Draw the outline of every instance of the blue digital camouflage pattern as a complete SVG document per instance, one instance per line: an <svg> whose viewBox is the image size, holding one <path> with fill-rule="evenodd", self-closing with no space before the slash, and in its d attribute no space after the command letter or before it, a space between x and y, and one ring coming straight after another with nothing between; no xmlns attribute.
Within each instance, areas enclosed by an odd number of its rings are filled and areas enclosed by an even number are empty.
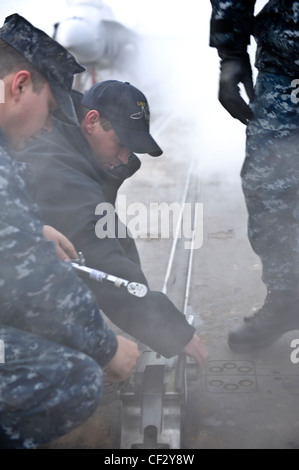
<svg viewBox="0 0 299 470"><path fill-rule="evenodd" d="M30 449L49 442L69 432L87 420L100 403L103 385L102 371L98 364L89 356L59 344L17 329L6 326L0 328L0 337L5 345L5 364L0 364L0 449Z"/></svg>
<svg viewBox="0 0 299 470"><path fill-rule="evenodd" d="M72 88L74 74L82 72L86 69L77 63L73 55L66 49L41 30L35 27L24 18L17 14L14 14L7 17L0 31L0 38L2 39L13 47L45 76L49 82L54 81L64 89L70 93Z"/></svg>
<svg viewBox="0 0 299 470"><path fill-rule="evenodd" d="M296 291L299 287L299 200L298 196L299 188L299 111L298 104L293 103L291 97L291 81L289 77L265 73L259 73L255 89L255 99L252 105L254 118L249 124L247 132L246 158L241 172L243 189L246 200L249 216L248 232L250 241L254 250L261 258L263 267L263 280L269 290L289 290Z"/></svg>
<svg viewBox="0 0 299 470"><path fill-rule="evenodd" d="M42 74L47 80L55 97L60 109L55 113L58 118L64 120L70 124L78 124L75 111L71 100L69 94L72 88L74 74L83 72L86 68L77 63L73 55L62 46L44 32L34 26L24 18L16 13L7 17L0 31L0 39L4 41L12 47Z"/></svg>
<svg viewBox="0 0 299 470"><path fill-rule="evenodd" d="M298 291L299 283L299 108L292 96L294 89L293 79L299 78L299 2L288 0L270 0L255 19L253 15L255 0L212 0L212 12L210 45L218 48L222 46L236 48L249 43L251 33L257 41L257 50L256 65L259 71L255 88L255 98L251 105L254 116L247 128L246 158L241 172L243 189L249 214L248 235L253 248L260 257L263 265L263 280L268 290L287 290Z"/></svg>
<svg viewBox="0 0 299 470"><path fill-rule="evenodd" d="M219 0L211 0L212 8L212 12L210 30L210 45L217 48L221 46L234 47L238 44L246 45L249 44L253 28L253 16L255 0L240 0L236 1L232 0L223 1Z"/></svg>
<svg viewBox="0 0 299 470"><path fill-rule="evenodd" d="M33 202L19 171L19 164L12 160L3 145L0 148L0 266L0 340L5 342L5 363L0 365L0 447L4 441L17 448L30 448L63 434L75 427L89 416L99 401L102 388L102 367L109 363L116 351L117 343L115 334L105 325L93 296L68 263L61 261L56 257L54 244L45 240L43 236L43 225L39 217L39 209Z"/></svg>
<svg viewBox="0 0 299 470"><path fill-rule="evenodd" d="M211 26L210 45L218 48L222 46L231 47L235 47L246 46L250 41L250 35L254 35L257 45L256 65L259 70L276 73L283 75L293 75L299 72L299 2L291 0L270 0L256 17L254 17L254 8L257 0L211 0L212 8Z"/></svg>

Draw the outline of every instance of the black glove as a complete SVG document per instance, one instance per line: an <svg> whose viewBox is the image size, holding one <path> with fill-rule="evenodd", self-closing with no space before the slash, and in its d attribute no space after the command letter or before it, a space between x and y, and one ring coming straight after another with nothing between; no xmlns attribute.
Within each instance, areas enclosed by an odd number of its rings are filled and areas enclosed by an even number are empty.
<svg viewBox="0 0 299 470"><path fill-rule="evenodd" d="M218 52L221 59L221 69L219 93L219 100L225 109L235 118L239 120L246 125L253 116L253 114L250 108L240 95L239 83L243 83L250 101L252 101L254 97L253 81L252 76L252 71L249 56L246 50L240 50L230 51L223 49L219 49Z"/></svg>

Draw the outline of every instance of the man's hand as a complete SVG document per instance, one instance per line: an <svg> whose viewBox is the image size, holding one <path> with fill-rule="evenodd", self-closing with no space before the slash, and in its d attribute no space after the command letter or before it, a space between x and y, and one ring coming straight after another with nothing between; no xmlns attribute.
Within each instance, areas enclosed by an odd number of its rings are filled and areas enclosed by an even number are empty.
<svg viewBox="0 0 299 470"><path fill-rule="evenodd" d="M131 376L137 363L140 354L136 343L122 336L117 336L118 343L118 347L117 351L115 355L106 367L107 374L107 378L112 381L118 382L126 379Z"/></svg>
<svg viewBox="0 0 299 470"><path fill-rule="evenodd" d="M196 360L196 362L201 366L199 367L204 368L208 358L208 354L205 347L196 333L194 335L190 342L186 345L184 349L184 353Z"/></svg>
<svg viewBox="0 0 299 470"><path fill-rule="evenodd" d="M45 224L43 230L45 238L49 241L55 242L56 248L56 254L61 260L65 261L69 261L72 259L77 259L78 255L72 243L62 234L58 231L52 227Z"/></svg>
<svg viewBox="0 0 299 470"><path fill-rule="evenodd" d="M247 53L245 53L238 55L219 53L222 58L221 65L221 69L219 93L219 100L225 109L235 118L247 126L248 120L252 119L253 114L250 108L240 95L240 89L238 85L242 83L248 96L250 101L252 101L254 97L253 81L252 76L252 71L249 57Z"/></svg>

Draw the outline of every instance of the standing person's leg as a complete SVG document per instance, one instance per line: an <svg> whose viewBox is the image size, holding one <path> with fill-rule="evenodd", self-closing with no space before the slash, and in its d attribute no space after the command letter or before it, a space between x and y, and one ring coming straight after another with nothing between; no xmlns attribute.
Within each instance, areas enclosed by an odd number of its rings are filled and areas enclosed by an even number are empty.
<svg viewBox="0 0 299 470"><path fill-rule="evenodd" d="M255 100L253 107L255 117L248 129L246 158L242 170L242 184L248 211L248 236L253 249L262 261L263 273L262 279L267 289L267 295L264 306L253 316L245 318L244 322L229 334L229 345L236 350L249 350L265 346L275 341L285 332L299 327L299 312L297 308L299 297L299 134L298 130L299 114L291 100L290 87L290 79L286 77L278 77L272 74L260 74L257 83Z"/></svg>

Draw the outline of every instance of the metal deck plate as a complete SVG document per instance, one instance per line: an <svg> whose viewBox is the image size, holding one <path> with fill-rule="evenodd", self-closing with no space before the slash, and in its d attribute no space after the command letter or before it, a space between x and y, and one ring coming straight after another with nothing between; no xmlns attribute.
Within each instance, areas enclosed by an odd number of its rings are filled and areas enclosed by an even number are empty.
<svg viewBox="0 0 299 470"><path fill-rule="evenodd" d="M258 388L254 363L249 361L234 361L229 360L225 361L209 361L207 365L206 384L206 391L214 393L241 393L256 392Z"/></svg>

